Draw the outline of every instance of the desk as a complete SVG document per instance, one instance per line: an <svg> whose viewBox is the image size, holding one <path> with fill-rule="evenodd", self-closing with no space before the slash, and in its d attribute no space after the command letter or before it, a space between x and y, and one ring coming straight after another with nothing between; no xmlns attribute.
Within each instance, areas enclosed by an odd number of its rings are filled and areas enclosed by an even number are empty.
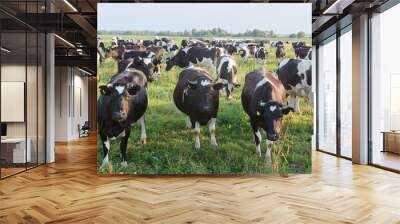
<svg viewBox="0 0 400 224"><path fill-rule="evenodd" d="M383 151L381 152L390 152L398 154L400 154L400 131L385 131L387 132L382 132L383 134Z"/></svg>
<svg viewBox="0 0 400 224"><path fill-rule="evenodd" d="M27 140L25 143L25 138L4 138L6 139L1 139L1 146L2 154L1 152L2 159L6 160L6 163L22 163L31 162L31 145L32 143L30 138L27 138ZM26 142L28 143L26 149L26 153L25 150L25 146Z"/></svg>

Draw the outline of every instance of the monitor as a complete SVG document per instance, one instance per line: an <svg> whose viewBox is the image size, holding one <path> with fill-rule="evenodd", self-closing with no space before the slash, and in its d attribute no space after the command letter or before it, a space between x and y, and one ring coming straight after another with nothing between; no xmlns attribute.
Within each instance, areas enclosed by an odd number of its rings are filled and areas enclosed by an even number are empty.
<svg viewBox="0 0 400 224"><path fill-rule="evenodd" d="M1 123L1 134L2 138L3 136L7 136L7 124L5 123Z"/></svg>

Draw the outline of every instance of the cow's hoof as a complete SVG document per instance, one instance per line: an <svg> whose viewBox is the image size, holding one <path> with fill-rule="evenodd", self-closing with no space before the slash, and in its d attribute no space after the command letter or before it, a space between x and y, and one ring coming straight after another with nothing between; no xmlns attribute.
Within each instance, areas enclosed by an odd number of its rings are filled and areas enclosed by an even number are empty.
<svg viewBox="0 0 400 224"><path fill-rule="evenodd" d="M195 149L200 149L200 144L201 143L197 142L195 144Z"/></svg>
<svg viewBox="0 0 400 224"><path fill-rule="evenodd" d="M211 140L211 145L215 147L218 147L218 145L216 141Z"/></svg>
<svg viewBox="0 0 400 224"><path fill-rule="evenodd" d="M145 143L146 145L147 139L145 138L141 139L140 140L140 144L144 145Z"/></svg>
<svg viewBox="0 0 400 224"><path fill-rule="evenodd" d="M121 167L126 168L128 165L127 161L123 161L122 163L121 161Z"/></svg>

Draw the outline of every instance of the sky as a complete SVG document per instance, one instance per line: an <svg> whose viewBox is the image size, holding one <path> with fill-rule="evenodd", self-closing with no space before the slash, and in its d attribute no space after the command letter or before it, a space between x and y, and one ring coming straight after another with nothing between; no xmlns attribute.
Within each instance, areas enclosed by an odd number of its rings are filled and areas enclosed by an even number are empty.
<svg viewBox="0 0 400 224"><path fill-rule="evenodd" d="M300 4L296 3L292 4L262 3L206 3L204 4L196 3L110 3L98 3L98 30L139 31L147 30L156 31L175 31L173 32L196 29L200 30L204 29L221 28L229 32L236 33L254 29L267 30L272 30L277 34L289 34L303 31L307 34L311 34L311 4Z"/></svg>

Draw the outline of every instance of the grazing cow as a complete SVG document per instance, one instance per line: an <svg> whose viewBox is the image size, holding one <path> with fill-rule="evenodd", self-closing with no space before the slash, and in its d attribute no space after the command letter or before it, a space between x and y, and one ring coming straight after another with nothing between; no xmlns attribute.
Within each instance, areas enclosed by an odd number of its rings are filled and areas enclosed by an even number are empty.
<svg viewBox="0 0 400 224"><path fill-rule="evenodd" d="M202 64L215 71L215 65L218 58L222 56L223 52L220 48L190 47L187 47L180 49L176 55L167 61L166 71L168 71L175 65L179 67L184 68L196 64Z"/></svg>
<svg viewBox="0 0 400 224"><path fill-rule="evenodd" d="M278 46L276 49L276 58L280 60L282 60L285 56L286 55L285 50L283 46Z"/></svg>
<svg viewBox="0 0 400 224"><path fill-rule="evenodd" d="M264 48L265 47L260 47L260 49L259 47L255 53L255 57L256 59L260 59L263 63L264 64L266 63L266 59L268 51L267 53Z"/></svg>
<svg viewBox="0 0 400 224"><path fill-rule="evenodd" d="M261 156L261 151L260 147L261 137L259 130L261 127L266 133L266 138L267 148L265 156L267 161L270 162L271 158L271 152L268 146L278 139L282 125L281 120L284 114L287 114L293 109L288 107L283 107L282 103L285 101L286 96L285 89L275 73L267 72L261 68L261 69L248 73L245 78L245 82L241 98L243 109L248 114L253 132L256 146L256 153Z"/></svg>
<svg viewBox="0 0 400 224"><path fill-rule="evenodd" d="M226 98L228 99L232 99L233 95L233 90L235 86L237 88L241 86L237 82L238 69L236 63L233 58L228 55L224 55L217 60L217 74L219 79L221 79L225 86L226 94L227 94Z"/></svg>
<svg viewBox="0 0 400 224"><path fill-rule="evenodd" d="M110 81L105 85L99 86L101 95L100 95L97 106L99 134L102 141L103 149L103 157L102 166L107 166L109 162L110 139L121 138L120 147L120 152L121 166L126 167L127 163L126 153L127 145L132 125L139 120L141 125L141 136L140 140L143 145L146 141L145 119L144 115L146 111L148 103L147 92L147 81L145 76L141 71L134 69L130 69L112 77Z"/></svg>
<svg viewBox="0 0 400 224"><path fill-rule="evenodd" d="M145 74L147 81L151 82L155 80L155 76L154 76L156 68L152 61L153 60L152 58L148 58L134 57L135 58L130 58L122 60L118 62L118 73L121 73L129 69L133 68L141 71Z"/></svg>
<svg viewBox="0 0 400 224"><path fill-rule="evenodd" d="M179 74L179 78L173 93L173 97L176 107L186 115L188 116L186 125L188 128L192 128L195 133L195 147L196 149L200 148L200 125L209 125L211 145L217 146L217 143L215 135L215 127L219 104L219 92L223 87L223 83L212 83L212 79L206 71L198 68L186 68Z"/></svg>
<svg viewBox="0 0 400 224"><path fill-rule="evenodd" d="M312 103L313 99L312 90L311 84L312 86L311 69L311 60L291 59L285 59L280 62L277 72L279 79L283 84L286 90L288 95L290 95L290 106L295 108L295 110L298 114L300 111L299 101L298 97L303 97L310 100Z"/></svg>

